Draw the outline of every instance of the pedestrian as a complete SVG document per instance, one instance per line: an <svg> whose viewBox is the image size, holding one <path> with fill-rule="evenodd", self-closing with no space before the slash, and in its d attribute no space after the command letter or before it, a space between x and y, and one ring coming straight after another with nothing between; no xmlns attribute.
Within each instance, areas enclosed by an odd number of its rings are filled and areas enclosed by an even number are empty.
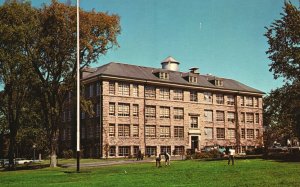
<svg viewBox="0 0 300 187"><path fill-rule="evenodd" d="M165 155L165 165L168 166L166 165L170 166L170 156L166 151L164 155Z"/></svg>
<svg viewBox="0 0 300 187"><path fill-rule="evenodd" d="M161 167L161 154L159 154L156 158L156 167Z"/></svg>
<svg viewBox="0 0 300 187"><path fill-rule="evenodd" d="M230 160L232 163L233 166L234 164L234 160L235 150L233 149L229 149L228 163L229 166L230 164Z"/></svg>
<svg viewBox="0 0 300 187"><path fill-rule="evenodd" d="M141 150L139 150L137 156L137 160L141 160L142 155L141 154Z"/></svg>

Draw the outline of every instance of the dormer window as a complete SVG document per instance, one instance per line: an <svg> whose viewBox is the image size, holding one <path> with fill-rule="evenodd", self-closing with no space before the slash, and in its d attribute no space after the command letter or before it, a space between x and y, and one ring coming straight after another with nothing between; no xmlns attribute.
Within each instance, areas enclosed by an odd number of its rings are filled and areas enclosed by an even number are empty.
<svg viewBox="0 0 300 187"><path fill-rule="evenodd" d="M193 76L189 76L189 82L192 83L197 83L197 77Z"/></svg>
<svg viewBox="0 0 300 187"><path fill-rule="evenodd" d="M215 86L223 86L223 80L217 79L215 81Z"/></svg>
<svg viewBox="0 0 300 187"><path fill-rule="evenodd" d="M162 79L169 80L169 74L165 72L159 72L159 78Z"/></svg>

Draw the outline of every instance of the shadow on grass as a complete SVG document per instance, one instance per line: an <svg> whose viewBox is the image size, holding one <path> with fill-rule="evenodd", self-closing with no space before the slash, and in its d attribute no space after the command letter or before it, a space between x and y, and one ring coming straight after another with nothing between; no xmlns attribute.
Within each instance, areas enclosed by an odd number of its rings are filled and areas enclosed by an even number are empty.
<svg viewBox="0 0 300 187"><path fill-rule="evenodd" d="M39 165L28 165L16 166L15 168L11 168L7 167L1 170L0 171L1 172L17 171L22 170L34 170L46 168L50 166L49 164L41 164Z"/></svg>
<svg viewBox="0 0 300 187"><path fill-rule="evenodd" d="M72 174L85 173L91 173L91 171L87 171L86 170L82 171L78 171L80 172L74 171L64 171L62 172L68 174Z"/></svg>

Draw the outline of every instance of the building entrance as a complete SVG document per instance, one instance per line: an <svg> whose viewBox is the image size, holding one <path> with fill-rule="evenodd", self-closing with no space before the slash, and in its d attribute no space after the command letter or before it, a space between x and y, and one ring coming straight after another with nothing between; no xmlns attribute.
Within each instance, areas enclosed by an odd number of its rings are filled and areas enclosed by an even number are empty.
<svg viewBox="0 0 300 187"><path fill-rule="evenodd" d="M198 140L199 142L198 136L191 136L191 150L192 154L194 154L197 148L197 151L199 147L198 146Z"/></svg>

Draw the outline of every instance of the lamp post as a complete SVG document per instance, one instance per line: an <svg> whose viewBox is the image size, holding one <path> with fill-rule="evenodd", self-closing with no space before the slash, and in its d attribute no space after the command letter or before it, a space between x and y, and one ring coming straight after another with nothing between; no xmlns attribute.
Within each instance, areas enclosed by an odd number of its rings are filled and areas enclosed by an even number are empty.
<svg viewBox="0 0 300 187"><path fill-rule="evenodd" d="M35 161L35 154L36 144L33 144L33 161Z"/></svg>

